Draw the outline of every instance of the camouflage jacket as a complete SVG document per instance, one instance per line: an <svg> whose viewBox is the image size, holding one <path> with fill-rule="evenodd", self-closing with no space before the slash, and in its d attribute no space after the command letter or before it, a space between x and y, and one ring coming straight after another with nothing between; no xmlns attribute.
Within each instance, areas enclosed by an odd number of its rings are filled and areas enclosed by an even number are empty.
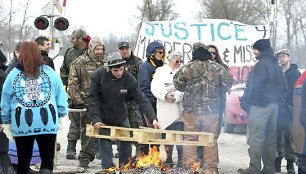
<svg viewBox="0 0 306 174"><path fill-rule="evenodd" d="M75 59L76 59L83 54L86 50L86 48L81 49L77 49L72 47L68 49L67 48L66 54L65 52L64 59L62 65L60 69L60 76L62 80L63 84L63 85L67 86L68 82L69 71L70 71L71 66Z"/></svg>
<svg viewBox="0 0 306 174"><path fill-rule="evenodd" d="M84 54L79 57L75 61L72 65L69 73L67 91L68 95L68 99L70 107L78 106L83 105L81 106L87 107L88 104L87 99L87 94L89 89L91 78L93 72L104 64L103 59L104 61L106 55L100 60L98 61L88 55L87 50Z"/></svg>
<svg viewBox="0 0 306 174"><path fill-rule="evenodd" d="M209 61L193 60L181 68L174 76L173 81L175 88L180 91L184 92L183 103L183 108L185 112L196 115L205 115L218 113L219 109L220 97L220 89L222 86L228 89L232 86L232 78L226 69L219 64L214 62Z"/></svg>
<svg viewBox="0 0 306 174"><path fill-rule="evenodd" d="M131 73L136 79L138 79L139 69L140 65L142 64L142 60L138 57L136 56L132 53L129 59L131 60L129 61L128 59L127 62L125 65L126 67L125 69ZM130 61L134 61L135 62L135 66L132 62L131 64Z"/></svg>

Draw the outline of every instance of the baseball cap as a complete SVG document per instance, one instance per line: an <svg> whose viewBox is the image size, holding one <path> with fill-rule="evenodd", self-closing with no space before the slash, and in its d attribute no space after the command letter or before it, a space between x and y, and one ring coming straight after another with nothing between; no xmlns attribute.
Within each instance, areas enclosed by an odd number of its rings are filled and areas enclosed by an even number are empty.
<svg viewBox="0 0 306 174"><path fill-rule="evenodd" d="M287 49L281 49L275 53L275 57L277 57L281 54L288 54L286 55L290 56L290 51Z"/></svg>
<svg viewBox="0 0 306 174"><path fill-rule="evenodd" d="M131 48L130 47L130 46L129 42L125 41L123 41L119 43L118 46L119 49L123 47Z"/></svg>
<svg viewBox="0 0 306 174"><path fill-rule="evenodd" d="M70 35L67 37L73 38L78 37L83 38L87 38L87 34L84 30L80 29L73 31L71 35Z"/></svg>

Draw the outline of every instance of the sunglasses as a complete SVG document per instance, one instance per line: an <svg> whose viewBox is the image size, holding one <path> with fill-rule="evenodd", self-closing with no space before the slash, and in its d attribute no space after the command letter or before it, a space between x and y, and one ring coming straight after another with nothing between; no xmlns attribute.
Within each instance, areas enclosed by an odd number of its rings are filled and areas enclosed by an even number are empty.
<svg viewBox="0 0 306 174"><path fill-rule="evenodd" d="M173 61L177 64L179 63L183 63L183 61L181 60L177 60Z"/></svg>
<svg viewBox="0 0 306 174"><path fill-rule="evenodd" d="M210 51L211 55L216 55L216 52L211 52Z"/></svg>
<svg viewBox="0 0 306 174"><path fill-rule="evenodd" d="M164 54L164 52L162 51L156 51L160 54Z"/></svg>

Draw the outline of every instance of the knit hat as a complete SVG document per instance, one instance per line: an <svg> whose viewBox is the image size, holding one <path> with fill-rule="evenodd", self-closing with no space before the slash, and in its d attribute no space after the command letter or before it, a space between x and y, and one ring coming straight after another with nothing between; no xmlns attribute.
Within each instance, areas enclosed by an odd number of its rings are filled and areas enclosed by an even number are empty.
<svg viewBox="0 0 306 174"><path fill-rule="evenodd" d="M114 52L116 53L110 53L108 56L108 67L112 67L123 64L126 62L118 52Z"/></svg>
<svg viewBox="0 0 306 174"><path fill-rule="evenodd" d="M103 46L103 50L105 50L104 44L103 43L99 37L95 37L91 38L91 39L88 46L89 50L93 53L93 51L95 48L96 47L100 45L101 46Z"/></svg>
<svg viewBox="0 0 306 174"><path fill-rule="evenodd" d="M257 49L259 52L262 52L271 48L270 40L268 39L260 39L256 41L253 45L253 49Z"/></svg>
<svg viewBox="0 0 306 174"><path fill-rule="evenodd" d="M290 56L290 51L287 49L281 49L275 53L275 57L277 57L281 54L288 54L286 55Z"/></svg>

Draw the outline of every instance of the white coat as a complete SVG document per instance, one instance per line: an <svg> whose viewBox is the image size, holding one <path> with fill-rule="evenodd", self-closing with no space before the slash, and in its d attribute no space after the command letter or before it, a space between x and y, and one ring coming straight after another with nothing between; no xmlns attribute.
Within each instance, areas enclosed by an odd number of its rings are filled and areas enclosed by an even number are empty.
<svg viewBox="0 0 306 174"><path fill-rule="evenodd" d="M165 129L166 128L174 122L179 120L181 118L182 114L182 106L181 102L183 97L183 92L176 90L173 84L173 77L177 71L177 70L173 71L171 67L168 65L164 65L164 66L157 68L153 79L151 83L151 91L156 98L157 98L157 102L156 106L157 110L157 116L159 124L161 129ZM176 101L172 103L166 101L165 97L168 92L169 94L169 92L174 94Z"/></svg>

